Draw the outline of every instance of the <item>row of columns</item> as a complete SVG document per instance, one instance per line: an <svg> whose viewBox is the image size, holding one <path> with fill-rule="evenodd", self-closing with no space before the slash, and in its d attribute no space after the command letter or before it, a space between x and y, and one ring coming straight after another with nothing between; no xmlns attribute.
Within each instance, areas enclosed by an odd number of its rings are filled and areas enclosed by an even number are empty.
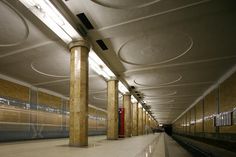
<svg viewBox="0 0 236 157"><path fill-rule="evenodd" d="M69 137L69 146L88 146L88 55L90 48L89 43L85 40L79 40L69 44L70 54L70 114ZM127 93L123 95L123 104L125 111L125 137L128 137L140 135L147 134L147 126L151 127L150 118L142 108L138 108L138 103L131 104L131 94ZM112 140L118 139L118 80L114 79L110 79L107 83L107 139Z"/></svg>

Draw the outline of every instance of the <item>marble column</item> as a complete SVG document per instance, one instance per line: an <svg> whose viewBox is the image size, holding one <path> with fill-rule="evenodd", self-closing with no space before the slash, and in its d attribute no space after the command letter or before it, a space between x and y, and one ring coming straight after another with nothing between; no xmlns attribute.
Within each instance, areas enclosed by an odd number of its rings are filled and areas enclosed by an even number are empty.
<svg viewBox="0 0 236 157"><path fill-rule="evenodd" d="M138 108L138 135L143 135L143 109L142 108Z"/></svg>
<svg viewBox="0 0 236 157"><path fill-rule="evenodd" d="M150 120L149 121L150 117L148 113L147 116L146 122L148 130L147 129L147 134L151 133L150 132L150 122L149 124Z"/></svg>
<svg viewBox="0 0 236 157"><path fill-rule="evenodd" d="M107 90L107 98L108 102L107 103L107 139L110 140L114 140L118 139L118 80L114 79L112 79L108 81Z"/></svg>
<svg viewBox="0 0 236 157"><path fill-rule="evenodd" d="M149 130L148 123L148 114L146 114L146 134L148 134L148 128Z"/></svg>
<svg viewBox="0 0 236 157"><path fill-rule="evenodd" d="M137 136L138 134L138 104L137 103L133 103L132 105L133 111L132 112L133 114L132 115L133 119L132 122L133 120L132 125L132 134L133 136Z"/></svg>
<svg viewBox="0 0 236 157"><path fill-rule="evenodd" d="M80 39L82 40L75 41L69 44L70 54L70 115L69 136L69 145L72 146L80 146L80 147L89 145L88 144L88 55L90 48L89 49L89 44L86 40Z"/></svg>
<svg viewBox="0 0 236 157"><path fill-rule="evenodd" d="M132 127L131 122L132 124L131 118L132 120L131 113L131 95L128 93L127 93L123 95L123 102L125 114L125 118L124 120L125 126L124 124L125 130L125 137L131 137L132 134L131 129L132 131Z"/></svg>
<svg viewBox="0 0 236 157"><path fill-rule="evenodd" d="M146 111L143 111L143 135L145 135L146 125Z"/></svg>

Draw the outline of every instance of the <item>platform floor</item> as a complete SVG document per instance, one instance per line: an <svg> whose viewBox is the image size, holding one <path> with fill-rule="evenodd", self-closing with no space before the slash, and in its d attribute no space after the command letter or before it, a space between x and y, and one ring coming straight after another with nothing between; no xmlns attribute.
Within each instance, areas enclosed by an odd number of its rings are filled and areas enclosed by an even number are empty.
<svg viewBox="0 0 236 157"><path fill-rule="evenodd" d="M87 148L69 147L68 144L68 139L52 139L42 140L24 141L18 142L0 143L0 156L7 157L68 157L170 157L165 146L165 143L170 144L171 138L166 138L163 132L158 134L154 134L139 136L135 136L135 137L116 140L106 140L106 136L97 136L89 137L89 145ZM186 157L184 156L180 154L181 157ZM167 142L164 140L167 139Z"/></svg>
<svg viewBox="0 0 236 157"><path fill-rule="evenodd" d="M192 157L192 155L181 146L174 140L172 138L167 135L165 135L165 140L166 150L168 154L167 156L170 157Z"/></svg>

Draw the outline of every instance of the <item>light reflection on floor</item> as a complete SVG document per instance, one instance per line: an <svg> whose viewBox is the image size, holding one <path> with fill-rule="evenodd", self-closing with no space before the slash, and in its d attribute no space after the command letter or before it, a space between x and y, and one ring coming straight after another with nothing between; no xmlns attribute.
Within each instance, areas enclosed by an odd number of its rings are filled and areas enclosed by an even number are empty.
<svg viewBox="0 0 236 157"><path fill-rule="evenodd" d="M134 157L152 157L153 153L155 148L157 148L157 144L159 140L160 135L158 136L149 144L138 154Z"/></svg>

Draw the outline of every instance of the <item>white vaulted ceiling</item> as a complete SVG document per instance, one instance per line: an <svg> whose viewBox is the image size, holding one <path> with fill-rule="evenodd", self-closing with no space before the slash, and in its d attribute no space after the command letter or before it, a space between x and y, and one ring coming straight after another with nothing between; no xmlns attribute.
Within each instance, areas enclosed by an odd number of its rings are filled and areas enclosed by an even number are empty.
<svg viewBox="0 0 236 157"><path fill-rule="evenodd" d="M120 78L130 86L134 86L133 93L137 93L151 108L153 113L160 123L170 123L175 119L223 75L236 64L236 42L235 38L236 32L236 4L234 0L223 1L221 0L61 0L63 1L52 1L61 7L63 11L67 11L75 23L83 27L94 49L98 54ZM1 35L0 40L0 73L4 74L29 83L41 88L44 88L61 94L65 96L69 96L69 55L67 47L62 41L23 6L17 1L0 1L0 31ZM106 82L94 72L90 68L89 79L89 99L90 103L102 108L106 108ZM92 24L94 29L88 30L76 16L78 13L84 13ZM104 51L97 45L96 40L102 39L109 49Z"/></svg>

